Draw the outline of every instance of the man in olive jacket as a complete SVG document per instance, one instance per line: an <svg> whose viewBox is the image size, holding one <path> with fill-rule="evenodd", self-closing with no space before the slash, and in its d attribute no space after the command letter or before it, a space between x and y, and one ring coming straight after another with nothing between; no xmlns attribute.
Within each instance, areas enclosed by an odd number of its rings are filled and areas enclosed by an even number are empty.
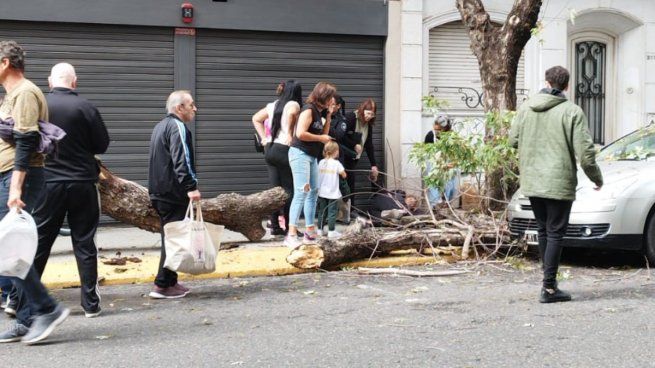
<svg viewBox="0 0 655 368"><path fill-rule="evenodd" d="M603 184L602 174L595 160L595 150L588 128L586 116L580 107L567 100L562 92L568 89L569 72L561 66L556 66L546 70L545 77L548 87L524 103L518 111L510 130L510 143L518 148L521 191L530 201L537 222L539 248L544 270L543 286L539 302L546 303L572 300L570 294L558 289L556 279L562 248L563 238L567 229L572 203L575 199L577 180L576 157L584 172L595 185L598 191Z"/></svg>

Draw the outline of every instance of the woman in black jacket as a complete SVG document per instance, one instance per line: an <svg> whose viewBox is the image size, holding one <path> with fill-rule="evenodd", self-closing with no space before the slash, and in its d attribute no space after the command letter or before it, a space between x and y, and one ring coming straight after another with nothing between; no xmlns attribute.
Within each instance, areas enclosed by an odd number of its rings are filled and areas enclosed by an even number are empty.
<svg viewBox="0 0 655 368"><path fill-rule="evenodd" d="M335 136L339 144L354 152L354 156L344 155L343 163L348 175L347 179L349 188L352 195L350 201L350 206L354 206L354 201L356 174L355 169L363 152L365 151L371 165L371 169L369 177L372 182L376 182L378 177L379 172L375 158L374 147L372 138L373 134L373 128L376 116L376 105L373 99L370 98L363 101L356 110L350 112L345 115L345 124L340 124L335 127Z"/></svg>

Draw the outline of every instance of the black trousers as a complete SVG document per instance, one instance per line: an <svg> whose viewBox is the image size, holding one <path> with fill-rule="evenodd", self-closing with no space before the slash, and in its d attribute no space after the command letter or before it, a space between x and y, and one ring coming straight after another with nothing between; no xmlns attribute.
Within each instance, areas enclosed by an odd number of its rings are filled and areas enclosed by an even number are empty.
<svg viewBox="0 0 655 368"><path fill-rule="evenodd" d="M354 171L358 163L358 161L349 160L344 158L343 165L347 173L347 177L346 180L348 185L349 191L349 195L348 197L344 194L343 200L350 200L351 210L355 205L355 198L356 190L355 186L356 178L356 172Z"/></svg>
<svg viewBox="0 0 655 368"><path fill-rule="evenodd" d="M165 288L173 286L177 283L178 276L177 273L168 269L164 268L164 263L166 258L164 225L171 222L184 220L188 206L188 204L177 204L166 202L153 200L152 204L158 213L160 218L161 228L161 252L158 272L154 282L158 287Z"/></svg>
<svg viewBox="0 0 655 368"><path fill-rule="evenodd" d="M536 219L538 230L538 244L544 272L543 285L546 288L554 288L558 285L556 278L562 251L563 243L563 239L567 230L572 201L550 199L535 197L529 197L530 202Z"/></svg>
<svg viewBox="0 0 655 368"><path fill-rule="evenodd" d="M98 257L98 251L94 240L100 216L99 194L95 183L91 182L50 182L45 185L44 194L41 201L34 211L33 216L38 228L38 247L34 262L34 266L39 275L42 276L53 246L63 222L66 217L71 231L71 238L79 274L81 286L81 305L85 311L96 311L100 302L100 298L97 281L98 277L97 267Z"/></svg>
<svg viewBox="0 0 655 368"><path fill-rule="evenodd" d="M272 186L280 186L288 193L288 198L284 205L282 212L285 219L285 223L288 229L290 207L294 192L293 183L293 178L288 157L289 146L277 143L268 144L265 154L265 158L269 172L269 181ZM271 222L274 227L277 227L279 211L275 211L271 216Z"/></svg>

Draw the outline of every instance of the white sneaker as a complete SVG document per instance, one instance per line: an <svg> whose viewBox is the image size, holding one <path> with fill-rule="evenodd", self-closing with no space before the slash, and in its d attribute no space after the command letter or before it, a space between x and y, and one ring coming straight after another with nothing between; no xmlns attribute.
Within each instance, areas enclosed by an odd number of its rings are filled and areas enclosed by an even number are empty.
<svg viewBox="0 0 655 368"><path fill-rule="evenodd" d="M328 239L336 239L340 238L342 234L339 232L335 230L333 231L328 231L328 236L327 234Z"/></svg>
<svg viewBox="0 0 655 368"><path fill-rule="evenodd" d="M288 234L285 238L284 241L284 245L288 247L289 248L294 249L298 247L303 244L302 242L297 236Z"/></svg>

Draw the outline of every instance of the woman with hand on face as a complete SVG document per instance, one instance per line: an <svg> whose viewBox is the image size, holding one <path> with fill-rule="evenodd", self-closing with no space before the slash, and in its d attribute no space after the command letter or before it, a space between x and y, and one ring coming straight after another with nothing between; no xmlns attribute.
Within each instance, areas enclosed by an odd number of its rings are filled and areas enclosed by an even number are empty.
<svg viewBox="0 0 655 368"><path fill-rule="evenodd" d="M326 82L319 82L308 97L306 105L300 114L289 151L289 158L293 179L294 194L290 209L289 232L285 239L285 245L291 248L295 248L303 243L312 243L316 241L317 231L314 221L318 196L318 161L321 157L324 144L332 139L328 134L330 128L331 116L336 109L334 97L337 91L333 84ZM301 212L304 212L306 229L301 243L297 236L298 222Z"/></svg>
<svg viewBox="0 0 655 368"><path fill-rule="evenodd" d="M350 207L354 206L355 183L356 175L355 169L364 150L368 157L371 167L369 178L374 184L377 181L379 172L375 158L374 150L375 150L372 138L373 134L373 128L376 117L376 105L373 99L370 98L363 101L356 110L346 114L346 131L339 143L347 147L351 147L357 153L354 158L348 157L344 157L344 166L348 174L347 179L351 195L350 203Z"/></svg>

